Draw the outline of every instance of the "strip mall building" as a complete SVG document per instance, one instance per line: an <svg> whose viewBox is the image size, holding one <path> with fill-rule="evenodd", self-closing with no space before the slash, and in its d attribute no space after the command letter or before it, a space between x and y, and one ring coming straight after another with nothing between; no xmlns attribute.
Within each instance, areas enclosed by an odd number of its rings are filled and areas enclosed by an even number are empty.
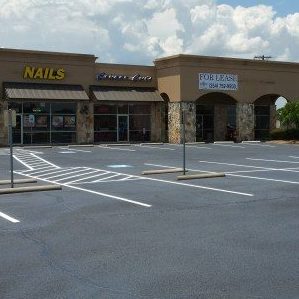
<svg viewBox="0 0 299 299"><path fill-rule="evenodd" d="M0 80L1 84L0 117L0 145L4 146L8 144L8 134L4 122L4 110L11 109L16 111L16 126L13 130L13 144L82 144L116 142L161 142L180 143L182 139L182 115L184 115L186 138L186 142L203 141L219 141L233 139L238 141L247 140L262 139L275 127L276 99L281 96L290 101L299 99L299 63L294 63L183 55L178 55L154 60L154 66L143 66L97 63L97 57L90 55L22 50L0 49Z"/></svg>

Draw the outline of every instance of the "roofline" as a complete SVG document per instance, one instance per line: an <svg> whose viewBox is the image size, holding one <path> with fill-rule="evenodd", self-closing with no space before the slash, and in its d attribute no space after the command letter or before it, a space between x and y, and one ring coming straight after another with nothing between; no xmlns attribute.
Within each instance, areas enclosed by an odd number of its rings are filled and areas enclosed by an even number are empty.
<svg viewBox="0 0 299 299"><path fill-rule="evenodd" d="M78 57L84 58L82 57L88 58L92 58L96 60L97 58L99 58L92 54L80 54L76 53L60 52L55 52L36 50L19 49L9 48L1 48L0 46L0 54L3 53L13 53L18 54L41 55L59 56Z"/></svg>
<svg viewBox="0 0 299 299"><path fill-rule="evenodd" d="M218 61L220 62L227 61L225 62L256 63L279 64L282 65L299 65L299 62L278 61L270 60L265 60L251 59L231 57L213 56L198 55L180 54L176 54L178 55L174 55L158 58L154 60L154 64L161 62L164 62L172 60L178 60L182 59L191 60L201 60L201 59Z"/></svg>

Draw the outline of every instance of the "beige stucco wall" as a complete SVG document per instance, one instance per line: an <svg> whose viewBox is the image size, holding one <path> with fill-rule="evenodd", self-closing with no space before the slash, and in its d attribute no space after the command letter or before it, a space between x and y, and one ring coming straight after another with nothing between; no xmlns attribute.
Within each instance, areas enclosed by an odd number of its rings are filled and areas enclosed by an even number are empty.
<svg viewBox="0 0 299 299"><path fill-rule="evenodd" d="M81 85L88 94L90 83L94 78L96 57L94 55L74 54L24 50L0 49L0 90L1 98L4 99L3 82L39 83L54 84L60 84ZM37 68L51 68L55 70L62 68L65 70L65 77L61 80L33 79L23 79L24 70L26 66ZM82 137L86 135L89 136L91 128L86 131L86 125L82 125L81 117L78 117L78 138L78 142L87 142L93 139L93 137ZM3 117L3 112L7 107L3 106L4 102L2 100L2 105L0 105L0 145L4 145L7 144L7 131L1 124Z"/></svg>
<svg viewBox="0 0 299 299"><path fill-rule="evenodd" d="M180 100L187 101L195 101L200 97L205 94L218 91L217 90L199 90L199 84L198 73L217 73L234 74L238 75L239 87L238 91L219 91L228 94L240 103L252 103L261 96L268 94L276 94L284 97L289 100L295 99L299 99L299 90L296 85L299 80L299 63L294 63L252 60L215 57L210 57L187 55L178 55L155 60L155 65L157 69L157 77L159 90L168 94L171 101L176 101ZM164 83L167 79L170 83L168 84Z"/></svg>
<svg viewBox="0 0 299 299"><path fill-rule="evenodd" d="M180 111L177 106L175 110L171 103L181 102L195 102L199 99L202 104L211 104L215 106L214 127L214 136L215 140L224 140L226 133L225 104L236 104L236 138L238 141L245 140L252 140L254 137L254 102L263 96L263 99L256 102L256 104L271 105L270 127L272 130L275 120L274 102L279 96L283 96L288 100L299 100L299 90L296 85L299 80L299 63L293 63L239 59L216 57L209 57L189 55L176 55L155 60L155 66L157 70L157 79L159 91L168 95L171 108L170 113L169 132L170 142L179 142L181 132L177 127L176 121L171 121L178 119ZM238 89L233 91L211 90L199 90L199 73L233 74L238 76ZM186 141L193 141L191 137ZM192 133L195 129L190 128ZM228 96L232 97L233 101Z"/></svg>

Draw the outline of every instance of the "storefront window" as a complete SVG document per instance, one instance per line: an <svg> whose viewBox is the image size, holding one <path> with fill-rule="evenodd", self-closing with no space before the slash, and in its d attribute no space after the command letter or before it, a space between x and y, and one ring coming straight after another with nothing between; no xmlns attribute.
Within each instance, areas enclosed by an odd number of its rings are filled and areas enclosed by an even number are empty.
<svg viewBox="0 0 299 299"><path fill-rule="evenodd" d="M142 130L144 129L149 131L151 128L151 120L150 115L130 115L129 122L130 126L130 130Z"/></svg>
<svg viewBox="0 0 299 299"><path fill-rule="evenodd" d="M151 129L151 103L116 103L114 104L105 104L95 105L94 110L94 142L100 142L134 141L150 141ZM122 137L126 135L126 139Z"/></svg>
<svg viewBox="0 0 299 299"><path fill-rule="evenodd" d="M255 139L264 140L268 138L269 137L270 119L270 106L255 106Z"/></svg>
<svg viewBox="0 0 299 299"><path fill-rule="evenodd" d="M51 106L51 110L52 114L76 114L76 104L74 103L52 103Z"/></svg>
<svg viewBox="0 0 299 299"><path fill-rule="evenodd" d="M40 102L24 102L23 107L23 112L26 113L50 113L50 103Z"/></svg>
<svg viewBox="0 0 299 299"><path fill-rule="evenodd" d="M8 109L11 109L16 111L17 114L22 113L22 103L18 102L9 102L8 105Z"/></svg>
<svg viewBox="0 0 299 299"><path fill-rule="evenodd" d="M130 104L129 107L130 114L151 114L151 105L149 104Z"/></svg>
<svg viewBox="0 0 299 299"><path fill-rule="evenodd" d="M199 141L209 141L213 140L214 136L214 106L212 105L198 105L200 104L196 105L196 140Z"/></svg>
<svg viewBox="0 0 299 299"><path fill-rule="evenodd" d="M126 103L124 104L118 104L118 114L128 114L128 104Z"/></svg>
<svg viewBox="0 0 299 299"><path fill-rule="evenodd" d="M38 102L25 102L23 103L11 103L11 107L18 107L18 113L22 112L22 124L23 138L18 139L20 143L27 144L65 143L76 143L76 103L60 103Z"/></svg>
<svg viewBox="0 0 299 299"><path fill-rule="evenodd" d="M99 105L95 105L94 108L94 114L117 114L117 105L113 104L101 104Z"/></svg>

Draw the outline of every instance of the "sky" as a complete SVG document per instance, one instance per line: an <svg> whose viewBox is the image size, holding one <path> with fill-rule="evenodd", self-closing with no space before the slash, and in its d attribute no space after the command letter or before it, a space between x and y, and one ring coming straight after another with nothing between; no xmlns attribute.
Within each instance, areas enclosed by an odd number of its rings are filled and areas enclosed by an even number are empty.
<svg viewBox="0 0 299 299"><path fill-rule="evenodd" d="M259 1L251 0L112 0L0 0L0 47L22 49L64 52L92 54L98 57L98 62L146 65L153 65L153 61L157 58L178 54L185 54L247 58L251 59L260 55L272 56L271 60L299 62L299 0L263 0Z"/></svg>

